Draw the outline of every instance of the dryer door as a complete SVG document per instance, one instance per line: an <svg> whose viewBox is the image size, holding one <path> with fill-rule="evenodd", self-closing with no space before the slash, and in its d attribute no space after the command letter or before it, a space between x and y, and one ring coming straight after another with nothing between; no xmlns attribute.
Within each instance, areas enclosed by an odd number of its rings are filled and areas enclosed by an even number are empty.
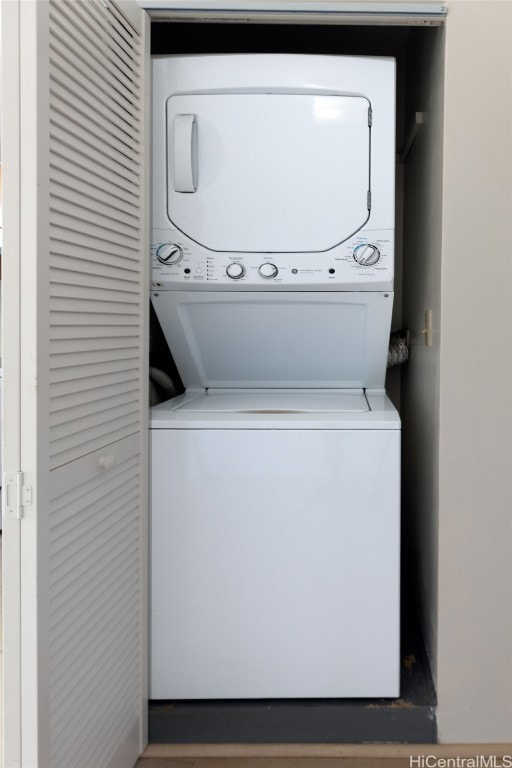
<svg viewBox="0 0 512 768"><path fill-rule="evenodd" d="M319 252L332 248L360 229L368 219L368 195L370 188L370 151L369 100L363 96L310 93L230 93L173 95L167 100L168 182L168 215L176 227L193 240L214 251L256 252Z"/></svg>

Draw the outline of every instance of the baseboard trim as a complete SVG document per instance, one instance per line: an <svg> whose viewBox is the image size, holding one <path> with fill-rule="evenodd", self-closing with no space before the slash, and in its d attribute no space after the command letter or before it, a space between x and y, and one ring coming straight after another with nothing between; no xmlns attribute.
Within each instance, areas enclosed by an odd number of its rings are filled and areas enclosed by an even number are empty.
<svg viewBox="0 0 512 768"><path fill-rule="evenodd" d="M141 757L146 758L238 758L260 757L267 758L365 758L398 758L433 755L437 757L473 757L480 755L501 757L512 754L512 744L383 744L149 744Z"/></svg>

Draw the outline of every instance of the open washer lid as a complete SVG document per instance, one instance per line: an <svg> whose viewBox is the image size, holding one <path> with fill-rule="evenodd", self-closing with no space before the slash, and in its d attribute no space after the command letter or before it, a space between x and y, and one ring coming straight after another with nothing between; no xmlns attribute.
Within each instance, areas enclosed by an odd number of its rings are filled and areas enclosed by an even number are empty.
<svg viewBox="0 0 512 768"><path fill-rule="evenodd" d="M361 292L328 293L194 292L161 290L152 294L154 307L185 387L208 389L383 389L385 377L393 297L393 293Z"/></svg>

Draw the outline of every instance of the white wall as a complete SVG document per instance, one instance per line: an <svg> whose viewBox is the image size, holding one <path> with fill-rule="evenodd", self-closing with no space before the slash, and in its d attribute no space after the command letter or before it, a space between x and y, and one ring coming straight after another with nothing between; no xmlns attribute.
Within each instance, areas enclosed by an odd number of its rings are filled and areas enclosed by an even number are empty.
<svg viewBox="0 0 512 768"><path fill-rule="evenodd" d="M450 2L446 33L445 106L441 308L439 490L439 544L438 711L440 740L446 742L512 742L512 490L512 316L511 307L512 225L512 5L511 1L458 0Z"/></svg>

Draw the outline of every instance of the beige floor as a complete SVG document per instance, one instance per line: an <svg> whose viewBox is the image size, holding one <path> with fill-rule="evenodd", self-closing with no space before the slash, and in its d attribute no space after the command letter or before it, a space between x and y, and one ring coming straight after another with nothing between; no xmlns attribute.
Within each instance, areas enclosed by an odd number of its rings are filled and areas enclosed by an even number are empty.
<svg viewBox="0 0 512 768"><path fill-rule="evenodd" d="M233 757L231 758L154 758L142 759L138 761L136 768L410 768L409 758L374 758L370 757L350 758L249 758Z"/></svg>
<svg viewBox="0 0 512 768"><path fill-rule="evenodd" d="M442 745L390 744L354 744L294 745L290 744L274 745L200 745L162 745L152 744L147 747L144 757L138 761L136 768L409 768L425 764L420 757L434 756L445 759L444 765L458 764L454 762L448 763L447 758L474 758L481 755L495 758L494 765L500 765L502 756L512 754L512 744L446 744Z"/></svg>

